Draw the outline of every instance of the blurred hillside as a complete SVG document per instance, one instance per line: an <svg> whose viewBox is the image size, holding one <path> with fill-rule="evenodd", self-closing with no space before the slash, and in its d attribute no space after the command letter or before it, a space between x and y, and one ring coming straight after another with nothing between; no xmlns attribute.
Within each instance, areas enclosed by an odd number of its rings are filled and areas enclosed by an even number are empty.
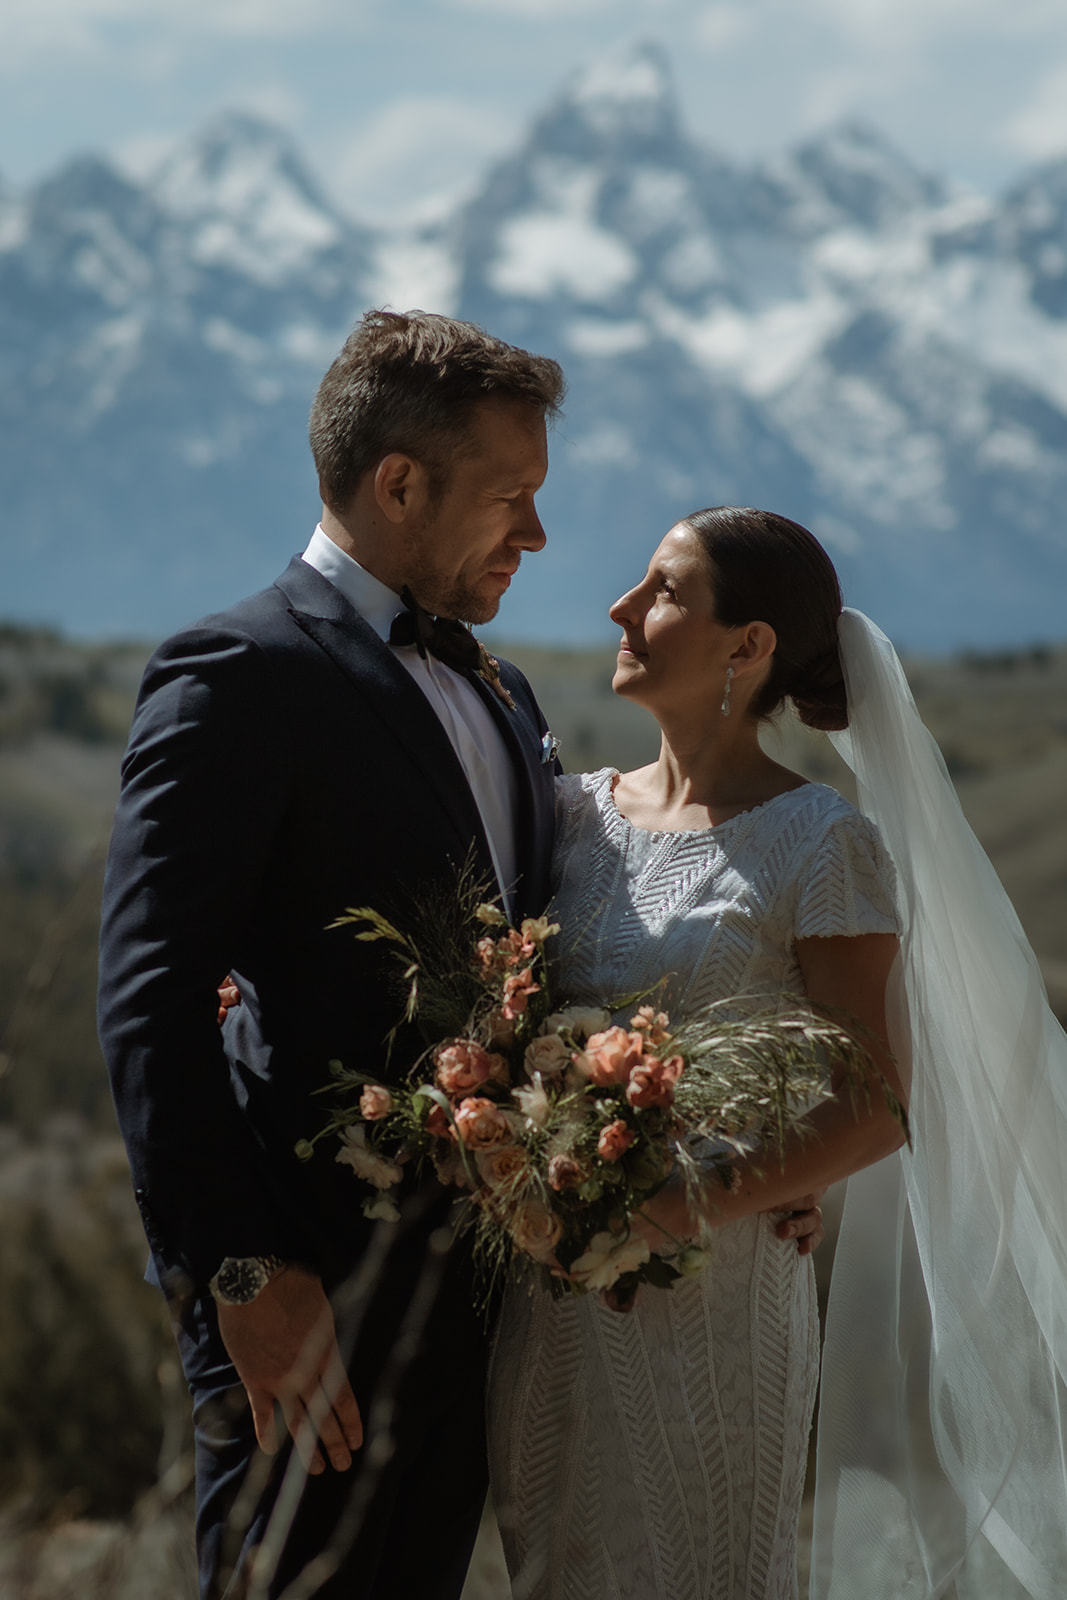
<svg viewBox="0 0 1067 1600"><path fill-rule="evenodd" d="M189 1594L185 1400L159 1298L140 1282L143 1250L94 1027L95 945L103 861L125 735L147 645L77 645L49 631L0 626L0 1600L153 1595L170 1600ZM946 756L967 814L998 869L1040 959L1057 1013L1067 1012L1067 646L908 664L920 708ZM655 724L609 691L615 652L510 648L499 644L535 684L569 770L640 764L656 754ZM767 735L774 753L809 776L849 789L849 779L824 736L810 734L790 719ZM501 1595L499 1553L488 1540L469 1597ZM832 1254L827 1248L818 1262L825 1279Z"/></svg>
<svg viewBox="0 0 1067 1600"><path fill-rule="evenodd" d="M57 1109L77 1112L102 1132L113 1127L93 1018L96 928L102 868L123 745L147 645L77 645L50 632L0 626L0 1120L32 1133ZM922 714L940 743L969 819L1002 878L1045 971L1054 1005L1067 1012L1067 646L910 663L909 672ZM656 754L656 732L650 717L610 693L613 650L560 651L500 645L534 682L569 770L641 764ZM787 718L767 735L774 753L806 774L849 790L851 778L826 740Z"/></svg>

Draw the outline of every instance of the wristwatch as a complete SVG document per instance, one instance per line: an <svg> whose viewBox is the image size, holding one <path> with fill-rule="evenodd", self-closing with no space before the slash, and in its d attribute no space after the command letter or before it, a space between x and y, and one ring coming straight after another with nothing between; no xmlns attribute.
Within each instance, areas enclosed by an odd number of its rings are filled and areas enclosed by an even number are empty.
<svg viewBox="0 0 1067 1600"><path fill-rule="evenodd" d="M273 1276L285 1263L278 1256L254 1256L250 1257L225 1257L209 1285L210 1291L217 1302L227 1305L246 1305L255 1300Z"/></svg>

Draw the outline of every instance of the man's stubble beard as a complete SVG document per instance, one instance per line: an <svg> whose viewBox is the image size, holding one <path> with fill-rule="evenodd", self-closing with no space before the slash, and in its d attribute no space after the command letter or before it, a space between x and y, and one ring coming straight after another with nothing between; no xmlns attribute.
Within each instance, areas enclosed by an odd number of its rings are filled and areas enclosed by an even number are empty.
<svg viewBox="0 0 1067 1600"><path fill-rule="evenodd" d="M409 582L412 592L425 610L441 617L454 619L473 625L482 625L494 619L499 610L502 595L482 593L471 584L458 583L435 570L430 554L431 542L428 538L425 543L421 541L415 546L413 565L417 570L417 577Z"/></svg>

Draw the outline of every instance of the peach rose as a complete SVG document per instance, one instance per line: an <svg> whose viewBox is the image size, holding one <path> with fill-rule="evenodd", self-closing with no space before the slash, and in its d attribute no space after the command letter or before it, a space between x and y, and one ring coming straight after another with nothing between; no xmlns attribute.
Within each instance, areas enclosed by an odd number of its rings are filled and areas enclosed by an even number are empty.
<svg viewBox="0 0 1067 1600"><path fill-rule="evenodd" d="M548 1166L548 1180L551 1187L558 1192L565 1190L578 1188L589 1176L589 1169L571 1154L557 1153L550 1158Z"/></svg>
<svg viewBox="0 0 1067 1600"><path fill-rule="evenodd" d="M491 1189L514 1180L527 1168L527 1158L523 1149L517 1145L503 1145L489 1150L480 1150L476 1152L476 1162L479 1173L484 1183Z"/></svg>
<svg viewBox="0 0 1067 1600"><path fill-rule="evenodd" d="M616 1162L632 1145L636 1136L633 1130L622 1120L614 1120L602 1129L598 1139L598 1153L605 1161Z"/></svg>
<svg viewBox="0 0 1067 1600"><path fill-rule="evenodd" d="M374 1084L364 1087L360 1097L360 1111L365 1120L372 1121L386 1116L393 1107L393 1098L389 1089L382 1085Z"/></svg>
<svg viewBox="0 0 1067 1600"><path fill-rule="evenodd" d="M455 1118L457 1133L464 1144L475 1150L484 1150L514 1142L513 1130L505 1113L489 1099L476 1097L469 1097L460 1102L456 1109Z"/></svg>
<svg viewBox="0 0 1067 1600"><path fill-rule="evenodd" d="M633 1070L642 1058L644 1039L640 1032L630 1032L616 1025L604 1032L591 1035L587 1041L585 1051L577 1053L573 1058L580 1071L599 1087L628 1083Z"/></svg>
<svg viewBox="0 0 1067 1600"><path fill-rule="evenodd" d="M505 979L503 1002L500 1015L506 1020L512 1021L525 1013L529 996L540 991L540 985L532 981L532 969L527 968Z"/></svg>
<svg viewBox="0 0 1067 1600"><path fill-rule="evenodd" d="M494 1057L475 1041L467 1039L457 1039L438 1048L435 1058L436 1062L435 1078L438 1085L453 1099L468 1095L485 1083L503 1063L500 1057Z"/></svg>
<svg viewBox="0 0 1067 1600"><path fill-rule="evenodd" d="M556 1077L564 1071L570 1059L570 1052L558 1035L553 1033L535 1038L527 1047L524 1057L524 1063L527 1074L532 1078L537 1072L544 1077Z"/></svg>
<svg viewBox="0 0 1067 1600"><path fill-rule="evenodd" d="M511 1233L517 1247L537 1261L546 1262L550 1259L562 1235L562 1225L558 1217L540 1200L527 1200L516 1207L511 1219Z"/></svg>
<svg viewBox="0 0 1067 1600"><path fill-rule="evenodd" d="M633 1068L625 1096L632 1106L645 1108L656 1106L666 1108L673 1103L675 1087L684 1066L684 1061L680 1054L665 1060L655 1057L646 1057Z"/></svg>

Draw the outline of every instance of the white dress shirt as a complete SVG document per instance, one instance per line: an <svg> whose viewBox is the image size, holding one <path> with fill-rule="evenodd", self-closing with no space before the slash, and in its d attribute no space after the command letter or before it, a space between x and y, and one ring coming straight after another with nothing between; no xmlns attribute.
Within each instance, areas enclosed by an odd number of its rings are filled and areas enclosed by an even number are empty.
<svg viewBox="0 0 1067 1600"><path fill-rule="evenodd" d="M517 871L515 842L517 793L514 769L502 737L480 695L468 679L431 655L421 657L416 646L389 646L426 697L449 738L467 778L483 824L497 880L506 908L510 908ZM301 558L338 589L386 644L393 620L404 607L398 595L372 575L328 537L319 524Z"/></svg>

